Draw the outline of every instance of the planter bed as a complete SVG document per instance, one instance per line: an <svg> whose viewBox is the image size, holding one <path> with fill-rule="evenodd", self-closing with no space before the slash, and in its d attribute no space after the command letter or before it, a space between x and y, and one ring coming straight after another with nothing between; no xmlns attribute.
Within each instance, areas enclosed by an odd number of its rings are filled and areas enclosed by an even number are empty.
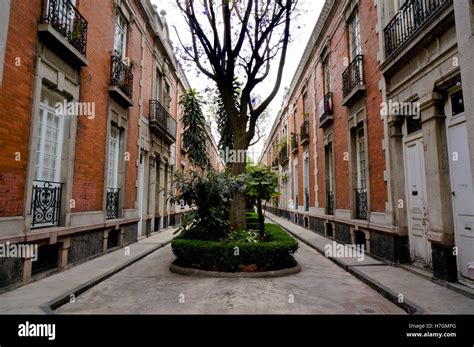
<svg viewBox="0 0 474 347"><path fill-rule="evenodd" d="M171 243L173 252L177 258L173 264L178 267L217 272L229 272L233 273L244 272L267 272L298 267L293 255L298 250L298 244L296 240L278 225L272 224L265 224L265 230L268 237L268 241L255 243L233 242L227 243L223 241L205 241L186 238L181 235L175 238Z"/></svg>

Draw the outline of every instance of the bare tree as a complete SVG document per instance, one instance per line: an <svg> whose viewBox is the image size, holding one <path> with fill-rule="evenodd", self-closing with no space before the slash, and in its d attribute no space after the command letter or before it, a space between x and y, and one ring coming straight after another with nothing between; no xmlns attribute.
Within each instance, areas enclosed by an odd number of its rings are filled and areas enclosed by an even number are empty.
<svg viewBox="0 0 474 347"><path fill-rule="evenodd" d="M201 72L215 83L220 94L233 138L235 150L247 150L255 135L257 122L277 93L280 87L290 38L290 25L294 19L298 0L176 0L179 8L185 17L191 36L190 45L184 44L177 29L178 36L183 50L182 58L194 63ZM231 203L230 220L232 228L245 227L245 196L239 195L234 197ZM268 77L273 63L279 58L275 81L272 90L257 102L254 93L255 88ZM230 163L233 175L239 175L245 171L245 162ZM242 85L240 100L236 100L236 93L234 93L234 82L237 78Z"/></svg>

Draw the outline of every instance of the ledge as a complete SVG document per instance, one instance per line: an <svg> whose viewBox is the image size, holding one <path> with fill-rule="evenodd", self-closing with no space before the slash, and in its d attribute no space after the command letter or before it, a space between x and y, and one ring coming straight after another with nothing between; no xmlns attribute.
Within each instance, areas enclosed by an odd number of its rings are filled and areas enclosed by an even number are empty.
<svg viewBox="0 0 474 347"><path fill-rule="evenodd" d="M121 104L126 107L131 107L134 105L132 99L127 96L118 86L109 86L109 93L114 96L117 101Z"/></svg>
<svg viewBox="0 0 474 347"><path fill-rule="evenodd" d="M354 226L356 229L361 228L369 229L389 234L402 236L406 236L406 232L405 228L397 226L391 225L382 225L367 221L368 220L349 219L345 218L337 217L333 215L321 214L321 215L312 213L308 211L291 209L284 209L278 208L271 206L266 206L275 209L306 216L320 219L326 222L335 222ZM268 212L272 213L271 211ZM294 223L293 221L290 222Z"/></svg>
<svg viewBox="0 0 474 347"><path fill-rule="evenodd" d="M74 64L80 67L88 66L88 61L86 57L76 49L73 45L68 42L66 38L59 33L51 24L44 23L40 23L38 26L38 32L41 37L45 43L51 45L56 53L62 53L67 60L72 60Z"/></svg>
<svg viewBox="0 0 474 347"><path fill-rule="evenodd" d="M358 85L354 87L348 95L343 99L342 104L343 106L347 106L350 102L361 94L365 93L366 88L364 83L363 85Z"/></svg>
<svg viewBox="0 0 474 347"><path fill-rule="evenodd" d="M331 114L332 115L327 115L323 117L323 119L320 118L319 123L319 128L323 128L329 125L333 122L334 118L335 117Z"/></svg>

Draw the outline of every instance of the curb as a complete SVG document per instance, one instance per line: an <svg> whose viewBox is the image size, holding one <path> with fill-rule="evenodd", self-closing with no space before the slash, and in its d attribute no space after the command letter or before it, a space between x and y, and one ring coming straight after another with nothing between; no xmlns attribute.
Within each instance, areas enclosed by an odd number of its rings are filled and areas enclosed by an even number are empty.
<svg viewBox="0 0 474 347"><path fill-rule="evenodd" d="M92 279L78 286L71 290L66 292L47 302L39 306L46 314L56 314L55 310L68 303L69 303L71 295L74 295L76 298L83 293L126 268L149 255L154 252L166 246L171 243L172 239L163 243L158 243L156 247L154 247L107 272Z"/></svg>
<svg viewBox="0 0 474 347"><path fill-rule="evenodd" d="M173 264L171 264L169 268L170 271L177 274L189 276L203 277L220 278L271 278L282 277L292 275L301 272L301 267L298 263L295 267L290 268L272 271L260 272L227 272L207 271L198 269L188 268L183 267Z"/></svg>
<svg viewBox="0 0 474 347"><path fill-rule="evenodd" d="M383 285L379 282L368 276L352 266L345 264L341 259L330 257L325 257L357 278L389 300L410 314L424 314L424 310L413 302L404 298L402 304L398 300L398 294L389 288ZM313 245L282 225L276 220L269 216L266 217L279 225L289 233L308 246L325 256L324 251Z"/></svg>

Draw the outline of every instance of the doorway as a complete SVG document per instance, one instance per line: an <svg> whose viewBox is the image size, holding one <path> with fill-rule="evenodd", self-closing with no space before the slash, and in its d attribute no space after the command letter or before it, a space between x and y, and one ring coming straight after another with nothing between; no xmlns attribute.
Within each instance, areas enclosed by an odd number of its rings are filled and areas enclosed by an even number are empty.
<svg viewBox="0 0 474 347"><path fill-rule="evenodd" d="M406 192L407 200L408 222L408 227L411 259L413 264L425 268L432 268L431 246L427 238L427 228L429 219L426 202L426 181L424 159L423 141L421 132L419 132L406 141L405 146Z"/></svg>
<svg viewBox="0 0 474 347"><path fill-rule="evenodd" d="M457 90L449 94L446 113L448 116L447 126L451 187L453 203L453 212L455 235L455 242L458 249L458 269L461 279L466 278L470 280L474 280L474 198L468 138L466 125L462 90Z"/></svg>

